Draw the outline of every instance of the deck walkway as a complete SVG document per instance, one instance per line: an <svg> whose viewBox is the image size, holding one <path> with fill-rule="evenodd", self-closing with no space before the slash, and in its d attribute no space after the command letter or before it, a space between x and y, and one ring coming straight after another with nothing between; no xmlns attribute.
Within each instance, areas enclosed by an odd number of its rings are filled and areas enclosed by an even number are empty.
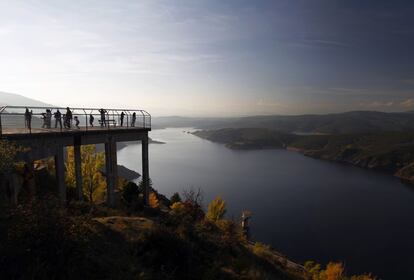
<svg viewBox="0 0 414 280"><path fill-rule="evenodd" d="M108 127L104 127L97 126L93 127L85 127L75 128L73 127L69 129L67 128L34 128L30 129L26 128L17 128L13 127L3 128L1 133L0 138L13 140L17 139L21 139L25 138L30 139L41 137L46 137L51 136L55 137L60 135L63 136L71 135L104 134L129 133L134 133L147 132L151 130L151 128L138 126L134 127L119 127L121 126L106 128Z"/></svg>

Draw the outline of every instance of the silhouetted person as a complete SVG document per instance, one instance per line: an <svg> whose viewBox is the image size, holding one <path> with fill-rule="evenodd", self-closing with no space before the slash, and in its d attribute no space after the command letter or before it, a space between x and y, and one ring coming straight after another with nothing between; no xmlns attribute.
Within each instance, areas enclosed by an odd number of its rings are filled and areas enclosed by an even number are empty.
<svg viewBox="0 0 414 280"><path fill-rule="evenodd" d="M51 124L52 114L50 109L47 109L46 112L46 127L50 129L51 128Z"/></svg>
<svg viewBox="0 0 414 280"><path fill-rule="evenodd" d="M25 127L29 129L31 129L31 123L32 115L32 111L28 111L30 110L26 107L25 114Z"/></svg>
<svg viewBox="0 0 414 280"><path fill-rule="evenodd" d="M243 211L242 216L241 226L242 228L243 233L248 240L250 238L250 234L249 219L251 218L250 214Z"/></svg>
<svg viewBox="0 0 414 280"><path fill-rule="evenodd" d="M89 117L89 123L91 127L94 127L93 122L94 124L94 117L91 113Z"/></svg>
<svg viewBox="0 0 414 280"><path fill-rule="evenodd" d="M123 125L125 114L124 112L121 112L120 121L121 122L120 126L122 127Z"/></svg>
<svg viewBox="0 0 414 280"><path fill-rule="evenodd" d="M80 129L79 124L80 122L77 115L76 117L75 115L74 119L76 128L79 129Z"/></svg>
<svg viewBox="0 0 414 280"><path fill-rule="evenodd" d="M66 108L65 123L65 127L67 128L71 128L72 117L72 113L69 107Z"/></svg>
<svg viewBox="0 0 414 280"><path fill-rule="evenodd" d="M101 118L100 123L101 121L101 126L102 128L105 124L106 127L105 113L108 112L104 109L100 109L99 111Z"/></svg>
<svg viewBox="0 0 414 280"><path fill-rule="evenodd" d="M135 111L132 115L131 123L131 127L135 127L136 118L136 114Z"/></svg>
<svg viewBox="0 0 414 280"><path fill-rule="evenodd" d="M47 126L47 120L46 113L41 113L43 121L42 128L46 128Z"/></svg>
<svg viewBox="0 0 414 280"><path fill-rule="evenodd" d="M55 122L55 127L56 129L59 123L60 129L62 129L62 115L60 111L59 112L59 108L54 114Z"/></svg>

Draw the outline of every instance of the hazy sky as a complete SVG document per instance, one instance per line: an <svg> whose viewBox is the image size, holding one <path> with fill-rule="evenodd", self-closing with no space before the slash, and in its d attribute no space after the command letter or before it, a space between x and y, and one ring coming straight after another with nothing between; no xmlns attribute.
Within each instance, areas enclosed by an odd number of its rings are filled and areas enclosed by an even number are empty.
<svg viewBox="0 0 414 280"><path fill-rule="evenodd" d="M213 1L137 1L72 0L38 1L0 0L0 91L17 93L57 105L123 107L144 108L157 115L231 115L321 113L351 110L375 110L394 111L414 109L414 1L349 0Z"/></svg>

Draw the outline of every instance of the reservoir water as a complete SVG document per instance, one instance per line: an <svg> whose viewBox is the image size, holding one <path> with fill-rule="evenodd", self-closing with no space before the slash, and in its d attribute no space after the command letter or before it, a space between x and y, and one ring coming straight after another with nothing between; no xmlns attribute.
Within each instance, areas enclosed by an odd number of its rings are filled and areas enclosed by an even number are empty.
<svg viewBox="0 0 414 280"><path fill-rule="evenodd" d="M190 130L185 128L152 130L149 137L167 144L150 144L150 175L155 189L167 196L191 187L203 189L205 206L216 196L220 195L226 200L228 207L227 217L239 219L242 210L250 210L253 214L251 226L253 239L266 243L294 260L301 262L312 260L323 263L331 261L343 261L349 273L371 272L383 279L414 279L414 187L405 185L392 176L341 164L309 158L298 153L280 150L235 151L184 132ZM118 163L141 173L140 144L131 144L118 152Z"/></svg>

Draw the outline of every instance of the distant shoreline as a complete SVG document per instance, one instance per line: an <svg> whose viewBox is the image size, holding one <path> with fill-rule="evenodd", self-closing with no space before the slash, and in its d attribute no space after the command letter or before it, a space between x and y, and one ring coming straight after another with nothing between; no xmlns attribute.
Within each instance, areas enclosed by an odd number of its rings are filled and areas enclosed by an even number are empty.
<svg viewBox="0 0 414 280"><path fill-rule="evenodd" d="M217 143L222 144L227 148L235 150L249 150L282 149L299 153L312 158L347 164L365 169L373 170L399 178L401 181L410 185L414 185L414 158L409 159L403 164L399 158L396 158L395 153L405 160L406 154L407 144L397 142L406 140L406 137L398 138L402 135L384 132L376 136L368 133L365 140L360 134L354 136L348 135L297 135L298 139L293 135L274 133L273 135L270 131L263 132L259 129L223 129L221 130L201 130L193 132L192 134L201 138ZM387 137L394 141L392 147L389 151L383 148L383 144L378 144L378 148L372 149L372 141L380 140ZM322 140L327 141L325 137L330 137L334 140L329 140L328 144L318 143ZM360 146L356 145L355 140L362 137Z"/></svg>

